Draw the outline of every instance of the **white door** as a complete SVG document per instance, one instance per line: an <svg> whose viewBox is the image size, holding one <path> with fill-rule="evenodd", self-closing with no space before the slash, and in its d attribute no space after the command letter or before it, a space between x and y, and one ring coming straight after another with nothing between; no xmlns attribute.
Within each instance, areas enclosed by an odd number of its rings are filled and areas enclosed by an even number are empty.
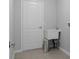
<svg viewBox="0 0 79 59"><path fill-rule="evenodd" d="M41 2L41 0L34 2L36 1L27 1L29 0L23 2L23 16L22 27L23 27L22 31L23 29L22 34L22 49L25 50L33 49L38 48L42 48L43 40L43 16L44 18L43 14L44 16L43 7L43 2Z"/></svg>

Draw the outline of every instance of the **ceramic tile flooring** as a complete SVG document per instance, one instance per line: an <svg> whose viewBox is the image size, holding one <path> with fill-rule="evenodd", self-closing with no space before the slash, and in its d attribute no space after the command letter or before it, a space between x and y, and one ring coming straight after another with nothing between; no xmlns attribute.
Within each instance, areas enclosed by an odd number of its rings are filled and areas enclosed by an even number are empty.
<svg viewBox="0 0 79 59"><path fill-rule="evenodd" d="M64 53L58 49L53 49L50 51L46 53L42 51L44 50L40 49L36 49L34 50L24 51L20 53L16 53L15 55L15 59L69 59L71 58Z"/></svg>

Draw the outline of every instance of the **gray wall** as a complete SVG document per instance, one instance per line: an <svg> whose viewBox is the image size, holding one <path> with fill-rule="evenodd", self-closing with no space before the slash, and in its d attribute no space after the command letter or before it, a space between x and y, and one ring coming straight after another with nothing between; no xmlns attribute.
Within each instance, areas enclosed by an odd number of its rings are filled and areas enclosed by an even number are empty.
<svg viewBox="0 0 79 59"><path fill-rule="evenodd" d="M15 26L15 50L19 50L21 47L21 0L14 0L14 14Z"/></svg>
<svg viewBox="0 0 79 59"><path fill-rule="evenodd" d="M67 24L67 17L71 16L70 15L70 1L68 0L57 0L57 27L61 29L62 30L60 43L60 47L64 49L69 52L70 52L70 30Z"/></svg>
<svg viewBox="0 0 79 59"><path fill-rule="evenodd" d="M56 27L56 0L44 0L44 21L46 29L55 29Z"/></svg>

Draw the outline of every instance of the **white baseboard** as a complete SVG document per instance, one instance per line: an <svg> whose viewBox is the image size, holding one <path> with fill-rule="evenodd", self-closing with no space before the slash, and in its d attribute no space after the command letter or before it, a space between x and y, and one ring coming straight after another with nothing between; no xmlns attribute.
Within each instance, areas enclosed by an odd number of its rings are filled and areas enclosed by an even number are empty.
<svg viewBox="0 0 79 59"><path fill-rule="evenodd" d="M15 53L14 51L11 59L15 59ZM9 57L9 59L10 59L10 58Z"/></svg>
<svg viewBox="0 0 79 59"><path fill-rule="evenodd" d="M18 53L22 52L24 50L18 50L14 51L14 53L12 59L15 59L15 54Z"/></svg>
<svg viewBox="0 0 79 59"><path fill-rule="evenodd" d="M19 53L24 51L23 50L16 50L15 53Z"/></svg>
<svg viewBox="0 0 79 59"><path fill-rule="evenodd" d="M70 53L64 49L60 47L59 49L65 53L66 55L70 56Z"/></svg>
<svg viewBox="0 0 79 59"><path fill-rule="evenodd" d="M15 53L19 53L25 51L29 51L34 50L41 49L43 48L37 48L33 49L24 49L16 50Z"/></svg>

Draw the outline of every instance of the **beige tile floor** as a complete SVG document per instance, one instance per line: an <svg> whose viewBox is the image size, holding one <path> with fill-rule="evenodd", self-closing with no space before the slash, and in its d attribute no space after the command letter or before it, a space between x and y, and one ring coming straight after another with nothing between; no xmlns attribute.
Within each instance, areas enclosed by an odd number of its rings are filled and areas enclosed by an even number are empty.
<svg viewBox="0 0 79 59"><path fill-rule="evenodd" d="M71 58L64 53L58 49L53 49L47 53L43 52L43 50L41 49L36 49L34 50L26 51L19 53L15 54L15 59L69 59Z"/></svg>

